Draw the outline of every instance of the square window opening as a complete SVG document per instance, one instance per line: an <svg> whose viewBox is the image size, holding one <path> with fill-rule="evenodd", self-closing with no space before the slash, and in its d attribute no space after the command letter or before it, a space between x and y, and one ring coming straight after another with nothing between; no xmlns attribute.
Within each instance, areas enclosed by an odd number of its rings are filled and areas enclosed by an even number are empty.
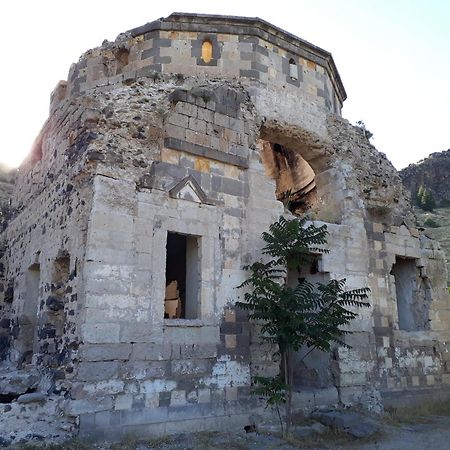
<svg viewBox="0 0 450 450"><path fill-rule="evenodd" d="M166 263L164 315L164 319L200 319L200 272L199 243L200 239L198 236L186 235L172 232L168 232L167 236L166 253Z"/></svg>

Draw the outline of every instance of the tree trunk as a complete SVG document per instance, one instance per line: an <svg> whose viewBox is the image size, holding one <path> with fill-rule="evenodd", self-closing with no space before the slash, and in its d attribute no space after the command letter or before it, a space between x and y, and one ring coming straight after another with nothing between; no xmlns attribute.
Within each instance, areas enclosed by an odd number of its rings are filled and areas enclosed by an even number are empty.
<svg viewBox="0 0 450 450"><path fill-rule="evenodd" d="M289 433L292 419L292 394L293 372L293 359L292 350L288 348L286 356L285 377L287 387L286 410L286 420L285 433L286 437Z"/></svg>

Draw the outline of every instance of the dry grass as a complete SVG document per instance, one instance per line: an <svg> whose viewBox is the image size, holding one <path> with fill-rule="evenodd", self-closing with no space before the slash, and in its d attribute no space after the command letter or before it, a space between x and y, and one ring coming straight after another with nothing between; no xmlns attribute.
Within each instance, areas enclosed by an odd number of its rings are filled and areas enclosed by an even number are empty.
<svg viewBox="0 0 450 450"><path fill-rule="evenodd" d="M385 413L385 420L391 424L420 423L429 423L433 421L433 416L450 416L450 401L444 402L425 402L413 407L394 407L386 408Z"/></svg>
<svg viewBox="0 0 450 450"><path fill-rule="evenodd" d="M47 443L49 444L41 443L28 443L20 445L13 447L19 450L92 450L93 448L91 444L84 443L78 439L74 439L60 444L56 444Z"/></svg>
<svg viewBox="0 0 450 450"><path fill-rule="evenodd" d="M373 442L374 438L373 437L365 439L358 439L357 441L346 433L337 429L330 428L329 430L322 434L315 434L308 437L298 438L291 436L284 439L287 443L300 449L316 449L320 448L322 450L341 448L352 448L355 444L357 448L362 443Z"/></svg>
<svg viewBox="0 0 450 450"><path fill-rule="evenodd" d="M169 436L159 436L143 442L152 449L159 449L171 443L173 439Z"/></svg>

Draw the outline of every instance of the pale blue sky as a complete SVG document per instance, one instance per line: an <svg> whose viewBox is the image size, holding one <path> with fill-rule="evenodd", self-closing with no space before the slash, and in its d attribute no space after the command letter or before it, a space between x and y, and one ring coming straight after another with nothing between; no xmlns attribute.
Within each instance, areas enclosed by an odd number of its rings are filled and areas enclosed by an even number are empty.
<svg viewBox="0 0 450 450"><path fill-rule="evenodd" d="M373 144L387 155L398 169L433 152L450 148L449 128L450 108L450 1L440 0L351 0L237 1L178 1L162 2L130 0L126 2L113 0L41 1L17 1L3 8L0 20L0 36L2 44L2 61L0 73L2 92L1 124L3 137L0 149L0 161L17 165L27 152L47 116L49 95L59 79L66 79L70 65L86 50L99 45L105 39L112 40L121 32L167 15L173 11L257 16L332 52L349 98L344 104L343 115L353 123L361 118L374 134Z"/></svg>

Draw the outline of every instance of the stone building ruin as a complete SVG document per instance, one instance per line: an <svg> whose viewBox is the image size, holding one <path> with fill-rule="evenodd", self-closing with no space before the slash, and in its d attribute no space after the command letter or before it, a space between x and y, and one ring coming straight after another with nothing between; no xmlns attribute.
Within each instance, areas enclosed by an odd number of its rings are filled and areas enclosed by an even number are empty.
<svg viewBox="0 0 450 450"><path fill-rule="evenodd" d="M0 377L0 407L6 425L21 397L25 409L37 402L49 417L64 417L66 430L78 429L82 437L118 439L131 432L148 435L246 425L262 403L250 393L252 375L272 373L276 367L267 348L260 344L257 326L234 306L241 293L236 288L246 276L242 266L261 256L261 233L281 215L310 214L311 219L328 224L330 253L321 256L305 277L313 279L346 278L348 289L369 286L371 307L362 311L347 339L352 349L337 348L330 354L315 354L296 369L298 380L297 404L303 408L340 403L361 405L372 410L396 402L413 401L424 396L447 396L450 391L450 310L443 253L438 245L416 228L408 196L392 164L370 144L363 132L340 117L346 93L331 54L260 19L176 13L126 32L83 55L51 95L50 115L29 156L18 171L10 213L2 233L0 352L4 364Z"/></svg>

